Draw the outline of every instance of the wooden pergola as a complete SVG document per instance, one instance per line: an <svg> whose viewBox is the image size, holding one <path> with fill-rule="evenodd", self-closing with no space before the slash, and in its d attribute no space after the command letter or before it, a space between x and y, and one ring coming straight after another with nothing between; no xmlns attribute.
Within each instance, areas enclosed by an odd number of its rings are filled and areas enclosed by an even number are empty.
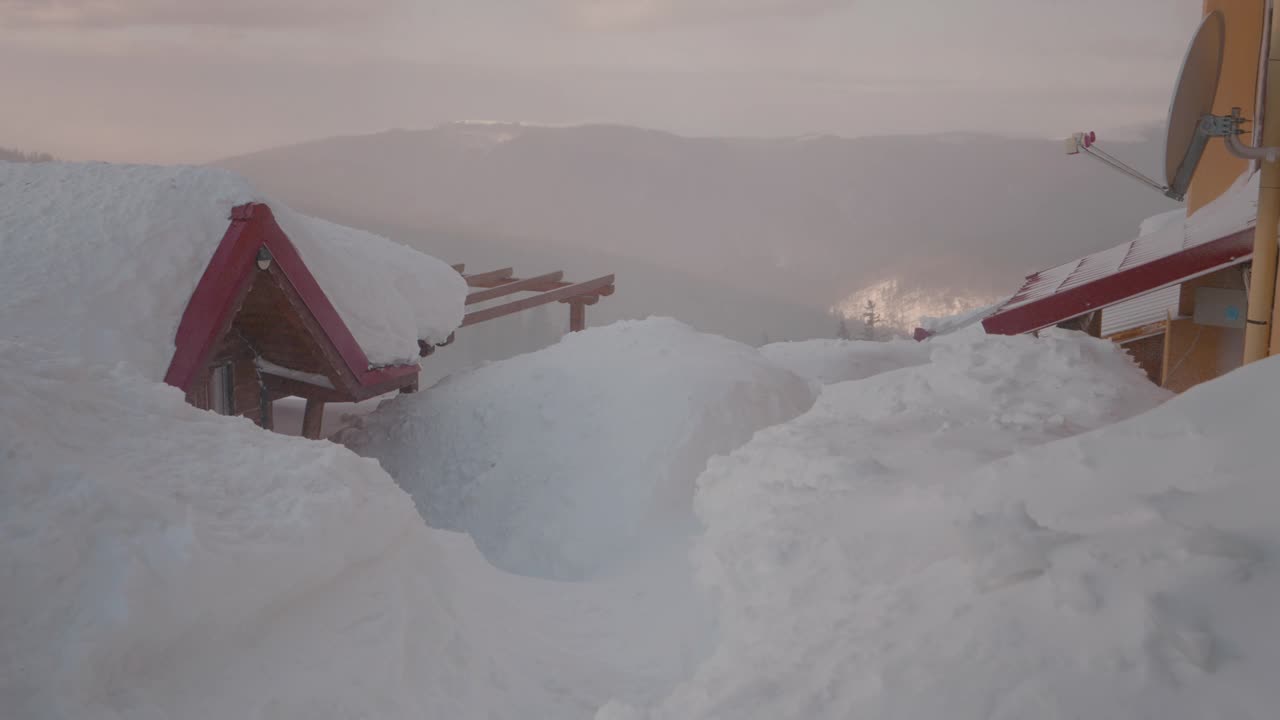
<svg viewBox="0 0 1280 720"><path fill-rule="evenodd" d="M611 274L575 284L563 279L563 270L526 278L516 277L512 267L472 274L466 274L464 263L452 266L464 277L471 290L465 301L468 308L460 327L464 328L540 306L558 302L569 306L570 314L569 331L578 332L586 329L586 307L598 303L600 298L612 295L615 289L615 276ZM520 294L528 296L497 305L471 310L472 306ZM421 355L425 357L433 352L435 347L420 341ZM452 341L452 337L440 346L448 345Z"/></svg>

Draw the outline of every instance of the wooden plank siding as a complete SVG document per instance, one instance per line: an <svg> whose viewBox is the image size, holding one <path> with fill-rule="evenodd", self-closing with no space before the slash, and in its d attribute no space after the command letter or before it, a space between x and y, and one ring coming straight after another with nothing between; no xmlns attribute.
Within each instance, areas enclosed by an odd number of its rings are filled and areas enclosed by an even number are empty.
<svg viewBox="0 0 1280 720"><path fill-rule="evenodd" d="M1160 333L1143 337L1122 344L1121 346L1135 361L1144 371L1153 383L1160 384L1162 380L1165 343L1165 334L1162 330Z"/></svg>
<svg viewBox="0 0 1280 720"><path fill-rule="evenodd" d="M207 410L211 408L209 390L213 369L230 362L232 378L232 414L243 416L264 427L271 428L269 404L264 417L263 389L254 360L256 353L247 339L233 329L217 344L212 358L203 371L203 381L195 384L187 394L187 401L198 408Z"/></svg>

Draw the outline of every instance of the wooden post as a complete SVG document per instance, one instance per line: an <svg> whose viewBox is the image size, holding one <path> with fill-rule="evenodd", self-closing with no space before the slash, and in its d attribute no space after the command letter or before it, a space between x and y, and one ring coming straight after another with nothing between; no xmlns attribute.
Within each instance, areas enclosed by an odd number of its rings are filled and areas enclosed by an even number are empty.
<svg viewBox="0 0 1280 720"><path fill-rule="evenodd" d="M314 398L308 398L306 402L302 426L302 436L309 439L317 440L321 438L322 425L325 401Z"/></svg>
<svg viewBox="0 0 1280 720"><path fill-rule="evenodd" d="M579 332L585 330L586 326L586 304L578 300L572 300L569 302L570 308L570 332Z"/></svg>

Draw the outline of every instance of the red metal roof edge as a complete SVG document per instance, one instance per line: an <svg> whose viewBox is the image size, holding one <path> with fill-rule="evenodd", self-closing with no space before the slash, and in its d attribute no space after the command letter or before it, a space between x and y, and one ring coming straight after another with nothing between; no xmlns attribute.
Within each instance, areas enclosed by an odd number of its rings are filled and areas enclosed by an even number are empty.
<svg viewBox="0 0 1280 720"><path fill-rule="evenodd" d="M1245 261L1251 256L1253 232L1251 228L1132 267L1029 303L993 314L981 321L988 334L1013 335L1036 331L1137 295L1164 287L1219 268Z"/></svg>
<svg viewBox="0 0 1280 720"><path fill-rule="evenodd" d="M266 204L250 203L233 208L228 228L199 281L185 309L175 337L176 348L164 381L185 391L189 390L197 372L206 363L218 337L230 321L236 298L251 279L258 249L265 245L280 269L361 387L393 389L403 381L418 376L418 365L402 365L371 369L366 355L321 288Z"/></svg>

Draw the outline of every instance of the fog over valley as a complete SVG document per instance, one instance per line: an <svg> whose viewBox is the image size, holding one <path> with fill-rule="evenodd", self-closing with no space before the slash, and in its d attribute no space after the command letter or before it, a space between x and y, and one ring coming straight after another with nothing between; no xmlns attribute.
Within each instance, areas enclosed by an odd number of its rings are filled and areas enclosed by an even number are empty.
<svg viewBox="0 0 1280 720"><path fill-rule="evenodd" d="M576 277L616 272L620 293L591 312L602 320L670 313L704 329L747 341L833 337L837 324L827 316L834 309L857 319L860 291L892 281L898 296L877 294L908 333L920 315L987 302L1016 288L1023 275L1134 237L1141 219L1174 206L1171 201L1087 158L1064 156L1060 142L963 133L896 137L694 138L624 126L549 127L523 124L469 122L308 142L228 159L218 163L244 174L267 193L320 216L377 231L478 271L516 265L530 273L562 269ZM1109 150L1141 167L1157 167L1161 143L1154 127L1120 132Z"/></svg>

